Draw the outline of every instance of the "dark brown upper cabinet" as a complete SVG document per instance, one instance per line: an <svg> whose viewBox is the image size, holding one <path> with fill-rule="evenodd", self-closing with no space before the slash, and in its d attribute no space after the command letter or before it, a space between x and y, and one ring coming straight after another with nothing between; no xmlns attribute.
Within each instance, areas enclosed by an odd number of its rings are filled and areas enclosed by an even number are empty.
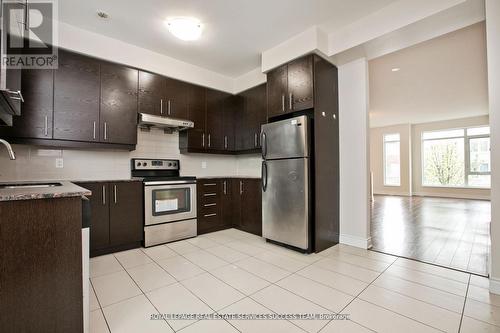
<svg viewBox="0 0 500 333"><path fill-rule="evenodd" d="M268 117L278 116L282 114L310 109L314 107L314 86L313 63L313 55L309 55L298 59L274 69L268 73L268 99L267 103L268 113Z"/></svg>
<svg viewBox="0 0 500 333"><path fill-rule="evenodd" d="M184 119L188 119L188 110L189 84L181 81L169 78L165 78L165 89L163 106L164 110L162 115L175 118Z"/></svg>
<svg viewBox="0 0 500 333"><path fill-rule="evenodd" d="M100 117L100 141L107 143L112 143L134 145L137 143L137 118L138 88L138 71L134 69L120 65L108 63L101 63L101 94Z"/></svg>
<svg viewBox="0 0 500 333"><path fill-rule="evenodd" d="M266 85L262 84L241 93L243 101L243 108L237 113L235 123L235 146L237 151L250 151L260 149L260 139L261 125L267 122L266 113Z"/></svg>
<svg viewBox="0 0 500 333"><path fill-rule="evenodd" d="M229 95L224 101L224 109L223 113L222 122L223 130L224 150L228 152L232 152L236 150L235 145L235 138L236 116L243 107L243 100L242 96L238 95Z"/></svg>
<svg viewBox="0 0 500 333"><path fill-rule="evenodd" d="M53 135L54 139L94 142L99 141L99 104L100 82L100 65L98 60L66 51L59 50L59 68L55 71L54 84L54 128Z"/></svg>
<svg viewBox="0 0 500 333"><path fill-rule="evenodd" d="M53 79L54 71L46 69L22 69L22 84L21 89L23 94L24 102L22 106L22 112L21 116L13 117L13 127L0 127L0 136L22 138L51 139L53 135L53 130L52 126L53 120Z"/></svg>
<svg viewBox="0 0 500 333"><path fill-rule="evenodd" d="M187 130L189 131L181 132L186 135L187 148L190 149L201 150L207 147L208 140L205 133L206 125L206 89L199 86L190 85L188 92L188 118L194 122L194 128Z"/></svg>
<svg viewBox="0 0 500 333"><path fill-rule="evenodd" d="M207 139L206 150L224 150L226 140L224 133L224 124L223 120L224 116L224 102L229 96L229 94L207 88L206 99L206 133Z"/></svg>
<svg viewBox="0 0 500 333"><path fill-rule="evenodd" d="M138 112L161 116L164 110L164 97L166 86L166 82L164 77L160 75L142 71L139 71L139 89L138 108Z"/></svg>

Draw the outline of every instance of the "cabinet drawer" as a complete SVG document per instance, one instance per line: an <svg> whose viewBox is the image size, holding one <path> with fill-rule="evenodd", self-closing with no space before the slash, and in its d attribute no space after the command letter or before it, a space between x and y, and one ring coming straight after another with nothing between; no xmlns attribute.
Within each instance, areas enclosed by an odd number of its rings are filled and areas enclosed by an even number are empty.
<svg viewBox="0 0 500 333"><path fill-rule="evenodd" d="M216 194L220 193L221 189L221 180L215 179L202 179L197 181L197 188L200 194L211 194L215 193Z"/></svg>

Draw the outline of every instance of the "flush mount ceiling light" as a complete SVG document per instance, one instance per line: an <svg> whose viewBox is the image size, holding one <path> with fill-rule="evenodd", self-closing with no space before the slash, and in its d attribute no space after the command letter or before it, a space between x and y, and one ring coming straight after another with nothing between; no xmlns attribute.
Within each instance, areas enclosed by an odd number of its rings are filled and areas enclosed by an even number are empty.
<svg viewBox="0 0 500 333"><path fill-rule="evenodd" d="M392 72L396 72L400 71L400 68L398 67L393 68L391 70Z"/></svg>
<svg viewBox="0 0 500 333"><path fill-rule="evenodd" d="M102 11L98 10L100 11L97 11L97 16L100 18L104 19L108 19L109 17L109 16L106 12Z"/></svg>
<svg viewBox="0 0 500 333"><path fill-rule="evenodd" d="M199 20L194 18L186 17L176 17L178 18L167 19L165 22L170 33L171 33L176 37L182 40L189 41L197 40L201 36L202 30L202 26Z"/></svg>

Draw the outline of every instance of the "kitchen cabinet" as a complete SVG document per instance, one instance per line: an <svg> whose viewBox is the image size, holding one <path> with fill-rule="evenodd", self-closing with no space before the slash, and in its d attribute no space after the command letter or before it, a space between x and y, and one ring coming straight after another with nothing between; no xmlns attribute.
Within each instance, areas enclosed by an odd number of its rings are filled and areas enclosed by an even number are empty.
<svg viewBox="0 0 500 333"><path fill-rule="evenodd" d="M194 128L181 132L181 133L186 135L186 145L188 149L203 150L206 148L207 140L205 133L206 125L206 89L202 87L191 85L188 91L188 118L194 122Z"/></svg>
<svg viewBox="0 0 500 333"><path fill-rule="evenodd" d="M143 238L143 186L141 181L121 181L116 182L85 182L76 184L93 192L90 197L91 211L90 246L91 256L95 256L141 246Z"/></svg>
<svg viewBox="0 0 500 333"><path fill-rule="evenodd" d="M224 99L224 107L222 121L224 148L225 152L235 152L235 132L236 116L239 110L243 109L243 98L239 95L230 95Z"/></svg>
<svg viewBox="0 0 500 333"><path fill-rule="evenodd" d="M314 74L313 61L316 56L310 55L295 60L287 64L281 66L273 70L268 73L268 84L267 88L268 98L267 102L268 116L270 118L294 112L310 109L314 107Z"/></svg>
<svg viewBox="0 0 500 333"><path fill-rule="evenodd" d="M267 122L266 101L266 85L263 84L245 91L241 93L243 101L243 107L236 115L235 131L236 149L238 151L254 151L260 149L260 139L261 125Z"/></svg>
<svg viewBox="0 0 500 333"><path fill-rule="evenodd" d="M139 86L138 109L138 113L145 113L159 116L163 114L163 99L166 87L166 83L164 77L160 75L142 71L139 71Z"/></svg>
<svg viewBox="0 0 500 333"><path fill-rule="evenodd" d="M258 235L262 234L262 215L260 179L242 178L207 178L207 179L197 179L198 205L198 234L200 234L233 227Z"/></svg>
<svg viewBox="0 0 500 333"><path fill-rule="evenodd" d="M206 149L209 150L219 151L225 149L224 122L224 101L230 95L225 93L207 88L206 99L206 130L207 142Z"/></svg>
<svg viewBox="0 0 500 333"><path fill-rule="evenodd" d="M164 115L175 118L184 119L188 119L188 100L189 84L181 81L169 78L165 78L165 84L164 103L167 103L164 106L165 110Z"/></svg>
<svg viewBox="0 0 500 333"><path fill-rule="evenodd" d="M64 140L95 142L99 141L99 110L100 78L100 69L99 62L95 59L67 51L59 50L59 68L55 71L54 84L54 138Z"/></svg>
<svg viewBox="0 0 500 333"><path fill-rule="evenodd" d="M13 127L0 127L0 132L2 137L30 138L47 139L51 139L53 135L53 79L54 71L46 69L23 69L21 79L21 89L23 93L24 102L22 106L22 115L13 117Z"/></svg>
<svg viewBox="0 0 500 333"><path fill-rule="evenodd" d="M101 63L101 93L100 116L100 142L133 145L137 144L137 114L138 92L138 71L134 69L119 65L110 63Z"/></svg>

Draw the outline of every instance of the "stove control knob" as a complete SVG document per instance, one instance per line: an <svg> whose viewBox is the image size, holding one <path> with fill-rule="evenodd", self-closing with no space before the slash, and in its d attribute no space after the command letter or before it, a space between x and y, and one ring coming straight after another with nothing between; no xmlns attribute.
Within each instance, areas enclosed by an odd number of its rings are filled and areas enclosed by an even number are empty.
<svg viewBox="0 0 500 333"><path fill-rule="evenodd" d="M147 162L143 162L143 166L147 166Z"/></svg>
<svg viewBox="0 0 500 333"><path fill-rule="evenodd" d="M171 167L172 165L171 161L170 163L169 161L168 166Z"/></svg>
<svg viewBox="0 0 500 333"><path fill-rule="evenodd" d="M137 167L140 167L141 165L141 163L139 162L137 162Z"/></svg>

